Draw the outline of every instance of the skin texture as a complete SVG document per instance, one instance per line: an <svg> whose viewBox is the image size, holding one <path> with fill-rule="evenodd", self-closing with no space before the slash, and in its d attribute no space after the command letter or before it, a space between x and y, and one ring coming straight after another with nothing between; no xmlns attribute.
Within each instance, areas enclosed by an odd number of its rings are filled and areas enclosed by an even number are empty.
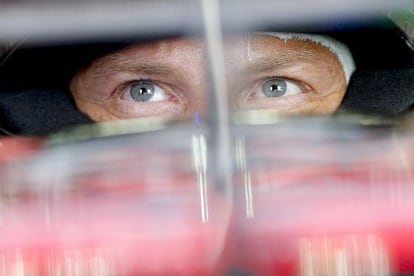
<svg viewBox="0 0 414 276"><path fill-rule="evenodd" d="M78 108L93 120L101 121L152 116L165 116L172 119L181 119L192 118L196 112L202 115L207 112L208 106L206 77L207 73L205 46L202 41L195 39L175 39L130 46L94 61L87 67L79 71L71 81L70 88ZM264 35L247 35L225 39L224 47L225 67L229 100L232 110L271 109L290 114L330 114L336 110L343 98L346 88L345 76L338 58L327 48L314 42L292 39L287 41L278 38ZM155 84L157 96L150 101L144 102L134 101L130 95L130 86L140 81ZM288 90L282 97L266 97L261 90L265 82L275 78L282 79L287 85Z"/></svg>

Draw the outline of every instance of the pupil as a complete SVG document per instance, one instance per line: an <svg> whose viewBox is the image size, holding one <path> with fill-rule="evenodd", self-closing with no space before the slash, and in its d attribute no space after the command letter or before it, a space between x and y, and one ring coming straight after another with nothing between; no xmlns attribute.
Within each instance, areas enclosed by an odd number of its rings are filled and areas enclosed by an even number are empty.
<svg viewBox="0 0 414 276"><path fill-rule="evenodd" d="M142 95L150 93L150 92L147 88L143 87L140 89L140 94Z"/></svg>
<svg viewBox="0 0 414 276"><path fill-rule="evenodd" d="M281 79L271 79L263 84L262 86L262 90L263 94L267 97L278 97L282 96L286 93L287 89L287 85L285 80Z"/></svg>
<svg viewBox="0 0 414 276"><path fill-rule="evenodd" d="M131 98L136 101L140 102L144 102L149 100L153 97L154 91L154 85L150 83L146 83L145 82L141 83L138 83L131 86L130 91Z"/></svg>
<svg viewBox="0 0 414 276"><path fill-rule="evenodd" d="M279 91L282 90L281 86L277 85L272 85L271 87L271 91L275 91L275 90Z"/></svg>

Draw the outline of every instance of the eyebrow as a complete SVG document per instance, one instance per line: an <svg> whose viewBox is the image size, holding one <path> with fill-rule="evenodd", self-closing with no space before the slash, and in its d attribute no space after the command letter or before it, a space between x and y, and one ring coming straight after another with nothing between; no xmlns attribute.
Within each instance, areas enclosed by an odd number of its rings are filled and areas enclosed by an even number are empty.
<svg viewBox="0 0 414 276"><path fill-rule="evenodd" d="M272 55L268 55L258 58L256 58L246 66L246 67L236 71L237 74L243 76L248 75L254 73L259 73L266 72L274 70L281 70L303 62L315 57L314 53L307 51L299 52L294 51L286 53L276 56Z"/></svg>
<svg viewBox="0 0 414 276"><path fill-rule="evenodd" d="M118 64L119 65L112 67L117 71L125 71L144 74L166 74L171 73L171 72L176 70L178 68L170 68L170 66L166 64L162 63L158 63L151 61L134 61L134 62Z"/></svg>
<svg viewBox="0 0 414 276"><path fill-rule="evenodd" d="M129 58L124 55L120 54L111 54L113 55L106 56L98 60L95 65L99 69L93 74L97 77L104 76L108 72L130 72L139 74L154 75L161 75L168 76L172 75L181 79L185 79L186 75L181 69L170 65L166 62L155 61L150 58L146 57L132 58L134 59Z"/></svg>

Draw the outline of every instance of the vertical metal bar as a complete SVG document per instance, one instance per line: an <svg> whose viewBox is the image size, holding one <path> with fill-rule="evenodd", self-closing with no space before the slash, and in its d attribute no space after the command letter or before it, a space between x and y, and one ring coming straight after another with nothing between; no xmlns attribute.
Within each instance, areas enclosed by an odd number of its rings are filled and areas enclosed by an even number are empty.
<svg viewBox="0 0 414 276"><path fill-rule="evenodd" d="M246 170L247 171L243 172L244 178L245 200L246 208L246 217L249 218L253 218L254 216L254 206L252 190L251 175L251 173L250 172Z"/></svg>
<svg viewBox="0 0 414 276"><path fill-rule="evenodd" d="M226 85L224 61L222 32L221 28L219 4L218 0L201 0L208 55L208 59L210 68L210 75L209 98L209 112L210 116L209 121L214 132L213 149L213 168L217 178L218 184L223 186L227 195L231 198L233 194L232 183L232 156L230 139L228 101Z"/></svg>
<svg viewBox="0 0 414 276"><path fill-rule="evenodd" d="M206 143L205 139L203 135L193 135L192 140L193 163L197 176L197 180L199 188L200 204L201 217L203 222L207 222L209 218L208 194L206 174L207 164L207 150Z"/></svg>

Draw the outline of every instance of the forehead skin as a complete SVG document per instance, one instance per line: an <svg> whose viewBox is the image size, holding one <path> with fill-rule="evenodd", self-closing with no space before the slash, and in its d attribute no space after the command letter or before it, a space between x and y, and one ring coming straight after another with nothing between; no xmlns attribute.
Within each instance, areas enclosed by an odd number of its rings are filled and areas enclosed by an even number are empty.
<svg viewBox="0 0 414 276"><path fill-rule="evenodd" d="M207 106L206 83L206 70L204 42L193 39L175 39L158 42L130 46L107 56L96 60L86 68L77 73L71 82L70 89L77 105L80 110L96 121L101 121L144 116L145 112L137 113L131 103L120 111L119 104L119 97L113 92L122 82L136 80L138 71L140 79L151 79L156 78L172 87L176 93L180 94L180 102L175 106L169 107L162 111L150 110L152 115L160 115L167 110L176 117L188 117L196 111L202 113L206 111ZM241 97L235 96L234 105L237 109L268 108L277 109L287 113L312 114L329 114L336 110L343 98L346 88L346 82L342 67L337 58L328 48L313 42L294 39L286 40L264 35L251 35L242 37L234 37L224 40L226 75L228 82L228 88L230 95L238 95L237 91L244 85L250 89L249 83L257 83L262 79L273 77L281 77L293 80L305 85L307 89L300 101L293 104L288 100L280 99L278 104L273 104L271 100L260 103L244 101Z"/></svg>

